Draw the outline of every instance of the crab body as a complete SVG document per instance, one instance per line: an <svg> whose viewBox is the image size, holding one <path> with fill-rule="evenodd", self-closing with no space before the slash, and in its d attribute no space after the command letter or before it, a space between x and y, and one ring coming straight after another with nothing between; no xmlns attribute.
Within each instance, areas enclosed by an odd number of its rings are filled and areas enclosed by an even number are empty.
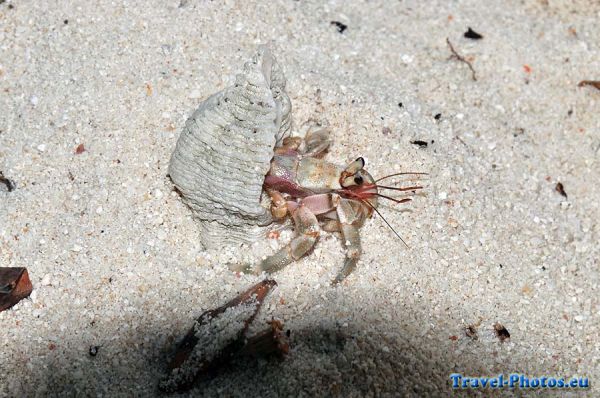
<svg viewBox="0 0 600 398"><path fill-rule="evenodd" d="M284 140L283 145L277 147L263 185L264 190L269 194L272 202L271 211L273 218L281 220L290 215L296 227L296 235L291 242L253 268L245 267L244 271L256 273L276 271L309 253L318 239L322 230L342 233L346 248L346 258L342 269L335 278L334 283L340 282L354 270L361 254L359 229L377 206L377 187L371 175L363 169L365 160L359 158L345 167L323 160L322 156L330 144L329 135L325 129L308 134L304 140L293 138Z"/></svg>

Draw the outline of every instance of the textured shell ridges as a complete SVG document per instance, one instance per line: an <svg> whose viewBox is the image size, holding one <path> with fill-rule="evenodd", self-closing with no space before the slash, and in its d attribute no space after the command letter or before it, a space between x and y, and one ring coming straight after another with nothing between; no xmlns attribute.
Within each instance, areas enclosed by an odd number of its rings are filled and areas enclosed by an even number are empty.
<svg viewBox="0 0 600 398"><path fill-rule="evenodd" d="M201 242L208 248L216 248L224 244L255 241L272 221L270 212L260 204L264 178L269 169L275 145L289 135L291 128L291 102L285 90L286 81L281 69L267 47L262 45L255 56L244 65L243 72L236 77L235 84L211 96L203 102L186 122L170 161L169 174L184 201L191 209L200 226Z"/></svg>

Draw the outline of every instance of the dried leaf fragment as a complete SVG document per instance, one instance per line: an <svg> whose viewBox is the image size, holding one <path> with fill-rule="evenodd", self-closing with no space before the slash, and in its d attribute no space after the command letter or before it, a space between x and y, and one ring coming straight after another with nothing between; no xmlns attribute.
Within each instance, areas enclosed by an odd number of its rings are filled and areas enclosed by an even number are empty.
<svg viewBox="0 0 600 398"><path fill-rule="evenodd" d="M578 83L578 87L589 86L595 87L596 89L600 90L600 79L599 81L589 80L583 80Z"/></svg>
<svg viewBox="0 0 600 398"><path fill-rule="evenodd" d="M249 338L244 346L238 354L253 357L263 357L269 355L275 355L281 358L289 352L289 347L288 336L283 330L283 324L279 321L273 320L269 322L270 328Z"/></svg>
<svg viewBox="0 0 600 398"><path fill-rule="evenodd" d="M275 280L264 280L239 295L224 305L215 309L204 312L197 320L177 347L173 358L168 367L168 374L159 382L159 388L166 392L181 392L190 389L199 376L215 370L229 361L236 355L250 355L261 352L261 348L269 353L277 350L281 343L281 349L285 349L287 342L282 341L279 325L272 325L268 332L259 334L254 340L250 339L246 342L246 333L250 324L260 308L265 297L276 284ZM249 341L253 344L248 348Z"/></svg>
<svg viewBox="0 0 600 398"><path fill-rule="evenodd" d="M0 311L3 311L13 306L23 299L27 297L31 294L33 288L26 268L18 267L0 267Z"/></svg>

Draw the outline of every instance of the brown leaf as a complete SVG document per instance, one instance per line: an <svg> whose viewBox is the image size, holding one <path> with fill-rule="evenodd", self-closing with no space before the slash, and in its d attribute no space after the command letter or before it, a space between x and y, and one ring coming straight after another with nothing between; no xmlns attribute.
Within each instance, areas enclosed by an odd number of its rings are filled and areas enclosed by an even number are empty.
<svg viewBox="0 0 600 398"><path fill-rule="evenodd" d="M589 86L595 87L596 89L600 90L600 81L585 80L578 82L578 87Z"/></svg>
<svg viewBox="0 0 600 398"><path fill-rule="evenodd" d="M6 310L14 305L24 298L28 297L32 291L33 288L26 268L18 267L0 267L0 311Z"/></svg>

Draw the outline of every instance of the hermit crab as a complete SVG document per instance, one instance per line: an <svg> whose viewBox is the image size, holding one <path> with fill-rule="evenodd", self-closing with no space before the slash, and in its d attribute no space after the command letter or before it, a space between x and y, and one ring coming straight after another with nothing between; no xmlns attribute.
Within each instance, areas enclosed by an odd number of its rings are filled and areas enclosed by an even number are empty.
<svg viewBox="0 0 600 398"><path fill-rule="evenodd" d="M364 169L365 161L360 157L346 166L339 166L322 159L331 143L328 130L312 128L303 137L291 136L291 103L285 91L285 77L268 47L262 46L252 60L245 64L243 72L237 76L235 84L205 100L189 119L178 141L169 166L169 174L175 186L200 222L201 240L207 248L218 248L226 244L254 241L264 236L269 225L274 221L290 216L295 226L296 236L287 245L255 266L232 264L231 269L251 273L274 272L309 253L317 242L321 230L341 232L347 250L344 264L333 283L339 283L354 270L361 254L359 229L377 209L379 197L402 203L411 198L393 198L378 192L382 189L413 193L423 187L417 185L406 187L385 186L377 183L383 179L403 174L410 174L414 177L424 173L398 173L376 180Z"/></svg>
<svg viewBox="0 0 600 398"><path fill-rule="evenodd" d="M295 225L297 234L290 243L276 253L268 257L253 268L245 267L243 271L259 273L263 271L272 272L306 255L313 247L319 237L321 228L329 232L340 232L347 248L345 261L343 267L336 277L334 283L340 282L354 270L362 251L360 242L359 229L377 208L378 198L384 198L400 203L412 200L408 198L398 199L379 193L380 188L398 191L417 191L422 186L396 187L378 185L371 175L364 169L365 161L360 157L345 167L338 166L321 158L331 142L327 130L319 130L308 134L305 141L296 137L286 138L281 146L276 148L270 169L265 178L263 186L271 199L271 214L278 220L290 215ZM395 174L383 178L399 175Z"/></svg>

